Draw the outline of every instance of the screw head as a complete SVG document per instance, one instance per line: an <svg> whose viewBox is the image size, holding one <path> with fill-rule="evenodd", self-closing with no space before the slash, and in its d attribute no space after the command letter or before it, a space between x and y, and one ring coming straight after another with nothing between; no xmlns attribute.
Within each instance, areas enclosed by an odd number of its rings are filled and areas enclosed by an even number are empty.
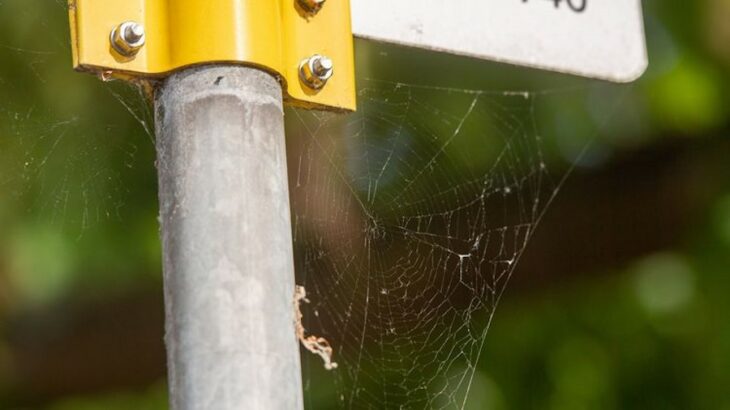
<svg viewBox="0 0 730 410"><path fill-rule="evenodd" d="M306 11L312 14L317 14L323 6L327 0L298 0L298 5Z"/></svg>
<svg viewBox="0 0 730 410"><path fill-rule="evenodd" d="M301 62L300 67L300 78L305 85L314 90L318 90L324 87L327 82L334 74L334 64L331 59L323 55L315 54Z"/></svg>
<svg viewBox="0 0 730 410"><path fill-rule="evenodd" d="M112 30L110 39L112 47L119 54L126 57L134 57L145 44L146 36L144 26L138 22L128 21L120 24Z"/></svg>

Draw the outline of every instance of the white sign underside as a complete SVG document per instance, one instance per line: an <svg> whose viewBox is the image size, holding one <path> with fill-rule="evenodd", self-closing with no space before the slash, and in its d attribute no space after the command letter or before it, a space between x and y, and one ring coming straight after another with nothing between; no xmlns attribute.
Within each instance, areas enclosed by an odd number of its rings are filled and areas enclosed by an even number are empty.
<svg viewBox="0 0 730 410"><path fill-rule="evenodd" d="M538 68L619 82L630 82L639 77L646 69L647 57L641 4L639 0L351 0L353 32L356 36L368 39Z"/></svg>

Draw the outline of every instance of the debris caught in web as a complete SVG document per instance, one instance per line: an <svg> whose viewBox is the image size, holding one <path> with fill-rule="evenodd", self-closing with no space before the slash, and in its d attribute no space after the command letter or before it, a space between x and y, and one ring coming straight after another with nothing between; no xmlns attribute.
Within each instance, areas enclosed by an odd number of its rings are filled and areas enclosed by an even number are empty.
<svg viewBox="0 0 730 410"><path fill-rule="evenodd" d="M302 302L310 303L306 296L306 289L302 286L295 286L294 304L296 321L296 334L300 342L308 351L321 357L327 370L331 370L337 368L337 363L332 361L333 349L325 338L312 335L305 337L305 329L302 324L302 320L303 316L300 307Z"/></svg>

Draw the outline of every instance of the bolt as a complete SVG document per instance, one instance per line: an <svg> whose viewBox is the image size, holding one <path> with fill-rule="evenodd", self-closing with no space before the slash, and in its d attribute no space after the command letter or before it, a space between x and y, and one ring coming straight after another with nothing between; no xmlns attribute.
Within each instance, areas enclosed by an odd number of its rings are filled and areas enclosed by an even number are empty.
<svg viewBox="0 0 730 410"><path fill-rule="evenodd" d="M113 29L111 33L111 44L113 49L121 55L127 57L134 57L145 44L145 30L143 25L132 21L128 21L122 23Z"/></svg>
<svg viewBox="0 0 730 410"><path fill-rule="evenodd" d="M329 78L333 71L333 64L332 60L326 57L321 57L319 58L313 59L312 65L314 73L315 74L322 79Z"/></svg>
<svg viewBox="0 0 730 410"><path fill-rule="evenodd" d="M126 27L125 34L124 38L131 43L135 43L141 40L145 35L144 27L142 25L134 23Z"/></svg>
<svg viewBox="0 0 730 410"><path fill-rule="evenodd" d="M298 0L299 5L306 11L312 14L315 14L320 11L326 1L327 0Z"/></svg>
<svg viewBox="0 0 730 410"><path fill-rule="evenodd" d="M318 90L324 87L327 82L334 74L334 65L332 60L328 57L316 54L302 61L300 65L300 77L304 84L314 90Z"/></svg>

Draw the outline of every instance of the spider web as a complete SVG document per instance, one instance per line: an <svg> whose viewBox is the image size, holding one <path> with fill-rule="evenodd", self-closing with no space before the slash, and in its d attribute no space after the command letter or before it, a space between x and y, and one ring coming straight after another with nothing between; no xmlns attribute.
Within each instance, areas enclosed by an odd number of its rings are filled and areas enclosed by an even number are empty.
<svg viewBox="0 0 730 410"><path fill-rule="evenodd" d="M551 171L537 117L542 100L554 91L508 92L426 86L359 78L358 111L349 115L292 110L287 111L289 168L297 283L305 287L309 303L301 305L306 332L327 339L338 367L327 372L318 356L302 351L307 408L382 408L465 408L491 320L508 282L542 215L568 173ZM84 234L88 228L112 218L115 223L133 215L135 206L126 202L133 189L126 181L149 176L154 153L151 112L142 94L99 83L107 98L110 114L100 119L62 110L63 99L49 111L38 109L32 99L23 104L7 101L0 105L2 141L0 188L24 187L11 196L12 204ZM48 49L18 40L0 43L0 55L21 60L40 84L60 74L79 77L68 68L69 49L66 37L57 34ZM11 95L22 95L8 75L0 78L0 89ZM65 12L65 0L43 7ZM66 24L64 13L49 20L60 26ZM131 115L137 128L131 133L127 119L122 115ZM2 11L19 3L0 3ZM42 95L40 85L32 97Z"/></svg>
<svg viewBox="0 0 730 410"><path fill-rule="evenodd" d="M464 408L489 325L507 283L547 204L557 191L561 181L548 172L535 119L537 93L491 92L428 87L363 79L360 83L358 112L347 116L292 111L301 132L289 140L299 155L290 159L293 223L298 281L305 286L310 303L303 306L305 329L329 340L340 368L322 375L319 359L306 353L303 358L309 396L336 383L338 408Z"/></svg>

